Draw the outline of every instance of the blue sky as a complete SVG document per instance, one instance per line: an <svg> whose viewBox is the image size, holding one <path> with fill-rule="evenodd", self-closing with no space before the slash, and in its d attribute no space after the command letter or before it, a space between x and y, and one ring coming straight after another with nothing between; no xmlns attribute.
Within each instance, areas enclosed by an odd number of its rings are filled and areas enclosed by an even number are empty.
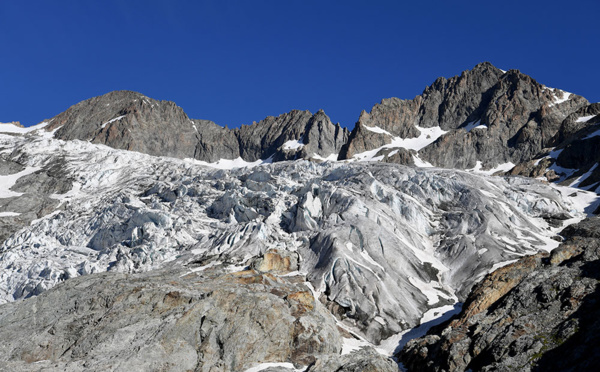
<svg viewBox="0 0 600 372"><path fill-rule="evenodd" d="M32 125L58 114L79 101L119 89L135 90L154 98L174 101L193 118L214 120L217 124L234 127L294 109L323 110L335 121L352 128L361 111L388 97L412 99L439 76L454 76L482 61L489 61L501 69L518 69L544 84L582 95L592 102L600 102L599 42L598 19L600 1L443 1L304 1L290 0L268 1L78 1L23 1L0 1L0 122L19 121L26 125Z"/></svg>

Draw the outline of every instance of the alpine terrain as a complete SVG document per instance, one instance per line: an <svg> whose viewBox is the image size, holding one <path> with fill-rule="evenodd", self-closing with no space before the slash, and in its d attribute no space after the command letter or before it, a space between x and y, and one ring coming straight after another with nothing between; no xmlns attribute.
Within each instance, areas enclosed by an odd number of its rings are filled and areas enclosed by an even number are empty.
<svg viewBox="0 0 600 372"><path fill-rule="evenodd" d="M0 124L0 371L351 371L582 370L598 363L600 256L600 174L600 103L542 84L516 70L503 71L486 62L449 79L439 78L412 100L390 98L361 113L351 132L332 122L325 113L296 110L231 130L208 120L192 119L173 102L158 101L132 91L115 91L79 103L36 126L25 128L16 123Z"/></svg>

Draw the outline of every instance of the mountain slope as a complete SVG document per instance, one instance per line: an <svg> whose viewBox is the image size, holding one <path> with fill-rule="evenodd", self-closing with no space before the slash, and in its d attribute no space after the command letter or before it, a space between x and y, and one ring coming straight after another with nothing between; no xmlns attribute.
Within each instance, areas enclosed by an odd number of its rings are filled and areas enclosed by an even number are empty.
<svg viewBox="0 0 600 372"><path fill-rule="evenodd" d="M540 178L593 191L600 194L600 170L598 166L600 162L600 157L597 150L600 143L600 104L596 103L583 107L567 117L561 125L561 129L553 140L556 147L548 149L529 162L525 162L514 168L510 173L516 175L521 175Z"/></svg>
<svg viewBox="0 0 600 372"><path fill-rule="evenodd" d="M369 158L381 156L400 147L410 139L422 138L421 143L413 148L418 159L439 167L465 169L474 168L479 162L483 169L489 169L505 163L517 164L531 159L549 144L560 129L562 121L571 113L588 104L584 98L555 89L548 88L516 70L502 71L486 62L451 79L439 78L419 96L412 100L387 99L374 106L370 113L363 112L350 136L350 140L340 155L341 159L363 158L366 152L371 151ZM428 133L429 128L437 128L436 132Z"/></svg>
<svg viewBox="0 0 600 372"><path fill-rule="evenodd" d="M412 370L426 371L505 370L537 371L554 370L568 371L593 370L600 360L598 289L600 274L599 237L600 219L595 217L565 229L564 234L567 238L560 248L553 251L549 256L540 254L526 258L488 275L470 294L460 315L428 336L410 341L401 354L402 361Z"/></svg>
<svg viewBox="0 0 600 372"><path fill-rule="evenodd" d="M212 163L238 159L239 164L269 159L275 161L299 159L321 160L380 160L410 165L497 171L507 171L516 165L528 168L527 163L548 153L548 148L564 145L575 133L591 123L576 121L595 112L596 108L580 96L547 87L516 70L503 71L486 62L449 79L439 78L413 100L385 99L368 113L363 110L352 132L333 124L322 110L313 115L307 111L294 110L276 117L268 117L258 123L230 130L207 120L192 120L172 102L153 100L138 93L125 91L113 92L81 102L51 120L46 130L56 130L55 137L61 139L79 139L154 155L196 159Z"/></svg>
<svg viewBox="0 0 600 372"><path fill-rule="evenodd" d="M427 310L452 304L463 298L473 284L496 264L558 245L551 238L564 219L583 218L582 209L560 190L533 180L518 178L491 178L462 172L408 168L397 165L289 162L228 171L210 169L191 160L186 161L112 149L80 141L62 141L32 134L26 137L3 137L4 146L12 149L12 156L30 168L60 168L64 178L73 180L69 192L49 195L60 203L59 209L10 236L0 248L2 301L12 301L37 295L66 279L106 271L133 273L158 269L172 261L184 263L193 260L216 260L244 267L252 264L253 259L274 250L300 258L299 270L316 290L316 296L330 307L336 309L341 320L374 343L417 324Z"/></svg>
<svg viewBox="0 0 600 372"><path fill-rule="evenodd" d="M501 313L501 300L523 285L516 299L526 304L518 316L526 318L541 310L529 290L554 279L566 282L588 267L568 248L590 240L598 226L588 220L575 229L589 231L583 235L564 228L585 219L600 206L597 147L600 106L575 95L546 87L515 70L504 72L485 62L453 79L440 78L413 100L385 99L368 113L363 112L352 133L334 124L322 110L314 114L297 110L231 130L205 120L192 120L172 102L154 100L134 92L118 91L84 101L32 129L0 123L0 338L10 340L0 345L0 364L11 370L91 370L154 369L324 371L341 369L394 371L397 367L386 357L443 314L464 307L461 324L496 325L484 316ZM482 340L471 328L444 332L460 336L460 342L439 345L440 337L408 344L406 364L437 368L453 367L501 368L505 344L488 344L490 327ZM520 359L533 356L529 338L509 347ZM546 263L543 252L553 251L563 239L560 234L570 238ZM459 347L474 340L482 349L464 350ZM437 358L422 359L423 344ZM456 360L445 363L447 349ZM565 254L574 259L557 265ZM508 170L511 176L491 177Z"/></svg>

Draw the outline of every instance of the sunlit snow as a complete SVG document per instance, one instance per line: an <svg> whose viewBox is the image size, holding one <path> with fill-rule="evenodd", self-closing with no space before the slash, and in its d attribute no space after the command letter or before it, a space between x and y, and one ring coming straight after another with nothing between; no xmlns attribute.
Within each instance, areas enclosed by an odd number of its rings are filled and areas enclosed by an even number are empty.
<svg viewBox="0 0 600 372"><path fill-rule="evenodd" d="M328 157L323 157L315 153L312 156L313 159L323 161L337 161L339 154L334 153L327 156Z"/></svg>
<svg viewBox="0 0 600 372"><path fill-rule="evenodd" d="M27 175L34 173L42 168L39 167L29 167L20 172L10 175L0 176L0 198L5 198L21 196L23 194L21 193L13 191L9 189L14 186L18 179Z"/></svg>
<svg viewBox="0 0 600 372"><path fill-rule="evenodd" d="M415 138L408 138L394 137L390 143L375 149L367 151L354 155L353 160L364 161L379 161L383 159L383 156L376 156L379 151L388 148L404 148L410 150L415 150L417 151L431 144L447 132L438 127L424 128L417 126L415 127L420 131L420 135Z"/></svg>
<svg viewBox="0 0 600 372"><path fill-rule="evenodd" d="M375 127L365 126L367 125L363 125L361 126L368 130L376 133L390 135L388 136L393 136L391 133L381 128L376 126Z"/></svg>
<svg viewBox="0 0 600 372"><path fill-rule="evenodd" d="M47 122L42 122L42 123L29 127L19 127L13 124L9 123L0 123L0 133L5 133L24 134L32 132L41 129L45 127L50 123Z"/></svg>
<svg viewBox="0 0 600 372"><path fill-rule="evenodd" d="M578 122L586 122L595 117L597 115L590 115L588 116L580 117L575 121Z"/></svg>
<svg viewBox="0 0 600 372"><path fill-rule="evenodd" d="M302 139L297 139L299 140L290 140L284 143L283 145L283 149L286 150L298 150L304 147L304 142L303 144Z"/></svg>
<svg viewBox="0 0 600 372"><path fill-rule="evenodd" d="M104 129L107 125L119 120L125 117L127 115L121 115L106 122L101 125L101 129L102 128Z"/></svg>

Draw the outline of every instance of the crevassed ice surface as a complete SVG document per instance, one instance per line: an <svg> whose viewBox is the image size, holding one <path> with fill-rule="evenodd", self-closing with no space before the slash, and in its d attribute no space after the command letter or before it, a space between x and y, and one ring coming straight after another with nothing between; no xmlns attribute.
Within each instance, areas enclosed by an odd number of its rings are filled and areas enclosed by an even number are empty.
<svg viewBox="0 0 600 372"><path fill-rule="evenodd" d="M580 209L553 187L531 179L490 177L458 171L414 168L384 163L314 163L305 161L287 162L227 170L211 168L194 162L123 151L79 141L61 141L34 135L24 137L0 136L2 151L29 167L46 168L59 165L67 178L73 180L73 189L65 194L52 196L62 202L56 211L12 235L0 248L0 303L17 300L38 294L69 278L105 271L132 272L147 271L167 265L186 265L191 262L225 262L238 271L270 248L295 252L300 256L300 269L323 302L338 305L344 324L374 343L416 325L427 310L452 304L464 297L471 286L494 265L558 245L551 237L556 233L546 220L583 217Z"/></svg>

